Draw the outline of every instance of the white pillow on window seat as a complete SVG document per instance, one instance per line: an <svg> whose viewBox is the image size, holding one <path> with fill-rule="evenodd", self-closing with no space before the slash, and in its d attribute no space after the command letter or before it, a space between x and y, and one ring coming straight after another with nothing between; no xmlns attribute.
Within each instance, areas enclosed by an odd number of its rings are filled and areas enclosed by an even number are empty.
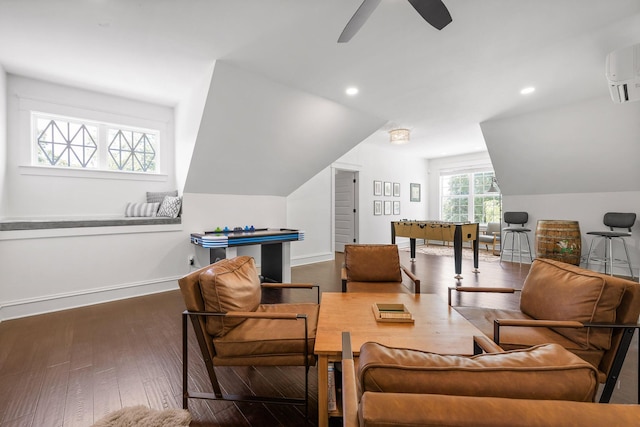
<svg viewBox="0 0 640 427"><path fill-rule="evenodd" d="M125 209L125 217L155 217L158 211L160 203L138 203L128 202Z"/></svg>

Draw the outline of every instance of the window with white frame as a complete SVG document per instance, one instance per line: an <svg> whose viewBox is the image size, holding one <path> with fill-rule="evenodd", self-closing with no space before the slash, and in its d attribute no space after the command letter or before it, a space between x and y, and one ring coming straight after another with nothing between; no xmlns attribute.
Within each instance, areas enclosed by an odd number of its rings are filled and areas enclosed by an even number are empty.
<svg viewBox="0 0 640 427"><path fill-rule="evenodd" d="M83 119L32 112L31 116L32 130L32 164L39 166L145 173L152 174L159 173L159 131Z"/></svg>
<svg viewBox="0 0 640 427"><path fill-rule="evenodd" d="M485 224L489 222L500 222L501 214L501 196L499 192L489 192L495 175L493 171L474 172L445 175L440 176L440 220L456 222L475 222Z"/></svg>

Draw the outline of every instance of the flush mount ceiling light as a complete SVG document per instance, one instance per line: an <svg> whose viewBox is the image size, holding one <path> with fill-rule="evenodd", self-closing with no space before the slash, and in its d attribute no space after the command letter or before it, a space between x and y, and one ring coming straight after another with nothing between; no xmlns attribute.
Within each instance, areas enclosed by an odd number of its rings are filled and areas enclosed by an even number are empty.
<svg viewBox="0 0 640 427"><path fill-rule="evenodd" d="M532 93L536 90L535 89L534 87L527 87L525 88L524 88L519 92L523 95L527 95Z"/></svg>
<svg viewBox="0 0 640 427"><path fill-rule="evenodd" d="M408 143L410 139L410 129L399 128L401 129L394 129L389 131L390 139L390 143L398 145Z"/></svg>

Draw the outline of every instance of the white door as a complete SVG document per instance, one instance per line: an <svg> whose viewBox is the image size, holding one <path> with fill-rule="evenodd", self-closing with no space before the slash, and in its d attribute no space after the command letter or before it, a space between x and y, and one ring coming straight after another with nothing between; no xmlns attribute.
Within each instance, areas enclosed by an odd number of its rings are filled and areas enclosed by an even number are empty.
<svg viewBox="0 0 640 427"><path fill-rule="evenodd" d="M337 170L335 177L335 215L334 219L335 241L335 252L344 252L344 244L357 243L356 228L357 219L356 204L356 186L357 172Z"/></svg>

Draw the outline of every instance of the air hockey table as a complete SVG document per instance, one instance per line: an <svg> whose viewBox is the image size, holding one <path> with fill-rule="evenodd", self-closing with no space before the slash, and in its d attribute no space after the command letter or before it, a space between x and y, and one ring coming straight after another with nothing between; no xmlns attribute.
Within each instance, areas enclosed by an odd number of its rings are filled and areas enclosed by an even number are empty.
<svg viewBox="0 0 640 427"><path fill-rule="evenodd" d="M304 232L299 230L283 228L256 228L252 230L240 229L225 231L206 231L202 233L191 233L190 239L192 244L209 250L209 262L213 263L220 260L237 256L237 248L250 245L260 245L261 259L261 274L265 280L281 283L289 283L291 279L290 242L304 240Z"/></svg>

